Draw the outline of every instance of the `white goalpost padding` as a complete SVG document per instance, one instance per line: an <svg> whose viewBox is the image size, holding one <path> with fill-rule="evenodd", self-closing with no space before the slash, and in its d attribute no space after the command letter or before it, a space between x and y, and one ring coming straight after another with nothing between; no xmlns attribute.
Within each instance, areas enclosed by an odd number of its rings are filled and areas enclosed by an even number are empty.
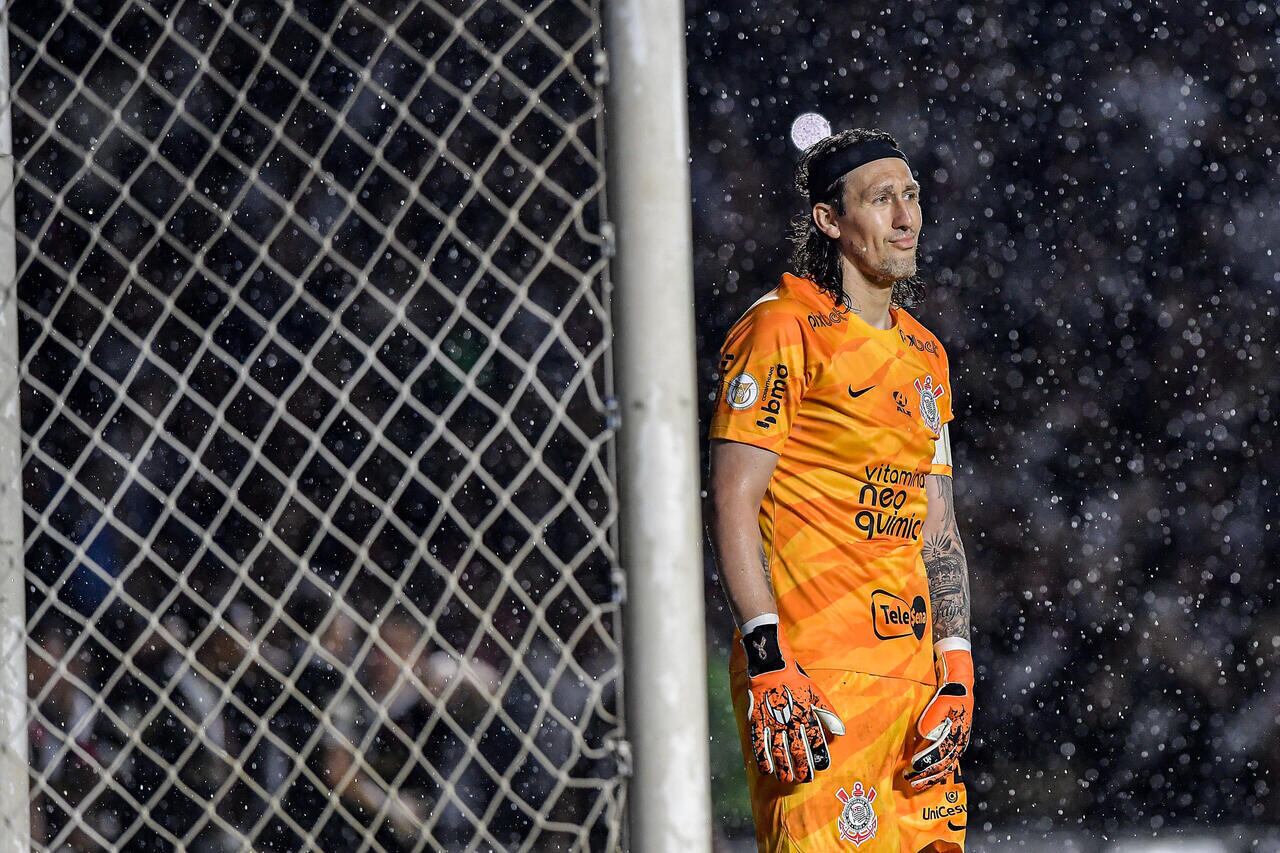
<svg viewBox="0 0 1280 853"><path fill-rule="evenodd" d="M622 416L620 436L624 564L627 569L628 715L635 765L631 818L632 848L641 851L710 851L711 815L703 572L694 334L683 5L675 0L617 0L606 7L610 66L609 179L617 237L618 384Z"/></svg>

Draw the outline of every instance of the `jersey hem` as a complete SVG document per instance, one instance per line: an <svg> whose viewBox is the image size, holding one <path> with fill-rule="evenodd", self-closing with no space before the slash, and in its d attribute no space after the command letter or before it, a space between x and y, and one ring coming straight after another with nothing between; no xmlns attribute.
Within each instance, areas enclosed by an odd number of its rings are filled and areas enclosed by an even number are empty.
<svg viewBox="0 0 1280 853"><path fill-rule="evenodd" d="M917 678L901 675L893 675L875 672L849 667L817 666L810 666L801 664L806 672L827 672L854 673L871 677L905 681L909 681L931 688L937 688L936 675L934 680L927 681ZM734 666L731 658L728 668L731 676L746 673L746 665ZM735 630L734 641L740 648L741 644L741 636Z"/></svg>
<svg viewBox="0 0 1280 853"><path fill-rule="evenodd" d="M898 675L892 675L845 667L815 667L805 666L806 672L815 672L820 671L850 673L855 673L872 677L908 681L930 687L937 687L936 681L926 681L908 676Z"/></svg>

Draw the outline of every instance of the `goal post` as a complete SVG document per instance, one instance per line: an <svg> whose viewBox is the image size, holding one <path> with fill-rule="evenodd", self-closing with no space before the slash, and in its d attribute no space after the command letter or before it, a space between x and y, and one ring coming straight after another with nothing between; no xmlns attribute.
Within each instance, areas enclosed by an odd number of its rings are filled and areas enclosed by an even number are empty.
<svg viewBox="0 0 1280 853"><path fill-rule="evenodd" d="M607 55L598 0L125 0L109 3L52 0L1 6L12 74L2 93L13 123L12 179L0 182L0 542L0 654L0 818L20 848L242 850L620 849L632 805L635 849L705 849L710 841L688 217L680 7L648 3L651 20L621 21L650 53ZM636 329L620 332L614 377L615 305L640 306L652 270L669 275L684 342L650 360L678 384L643 371ZM657 515L638 476L621 496L614 466L617 413L621 410L630 470L667 471L670 502ZM606 89L654 72L650 57L662 63L660 99L608 110L623 123L605 146ZM682 642L677 683L625 648ZM669 131L651 164L637 169L650 125L664 115ZM678 387L669 418L644 399ZM658 749L680 748L678 773L661 769ZM618 205L605 209L605 184L616 164ZM671 684L679 686L680 732L671 731ZM662 169L674 180L633 206ZM668 217L667 243L654 243L653 215ZM646 266L644 251L662 244L666 268ZM618 555L623 513L629 552Z"/></svg>
<svg viewBox="0 0 1280 853"><path fill-rule="evenodd" d="M627 576L628 713L635 769L631 798L632 847L638 851L709 851L711 844L710 781L700 479L698 475L696 360L694 327L683 5L677 0L616 0L606 5L609 58L609 183L618 249L612 272L616 285L623 553Z"/></svg>

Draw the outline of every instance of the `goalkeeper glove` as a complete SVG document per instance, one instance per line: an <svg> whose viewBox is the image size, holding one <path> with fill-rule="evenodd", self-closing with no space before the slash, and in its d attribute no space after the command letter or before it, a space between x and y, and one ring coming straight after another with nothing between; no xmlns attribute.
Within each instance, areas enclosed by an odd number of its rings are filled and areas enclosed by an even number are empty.
<svg viewBox="0 0 1280 853"><path fill-rule="evenodd" d="M794 659L773 614L748 621L742 640L747 659L749 682L747 723L752 748L759 771L763 774L776 776L782 783L799 783L811 781L815 773L831 766L824 728L834 735L844 735L844 726L823 693L807 676Z"/></svg>
<svg viewBox="0 0 1280 853"><path fill-rule="evenodd" d="M973 695L974 675L970 643L962 638L945 638L935 644L936 665L938 670L938 690L920 717L917 726L919 734L926 740L925 746L913 756L906 778L916 790L921 790L935 784L954 771L969 741L974 705Z"/></svg>

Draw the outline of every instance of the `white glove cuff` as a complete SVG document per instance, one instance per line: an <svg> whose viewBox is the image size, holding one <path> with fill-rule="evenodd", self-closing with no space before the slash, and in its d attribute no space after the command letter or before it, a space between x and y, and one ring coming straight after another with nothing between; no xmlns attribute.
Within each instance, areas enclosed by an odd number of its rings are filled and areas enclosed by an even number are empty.
<svg viewBox="0 0 1280 853"><path fill-rule="evenodd" d="M779 618L777 613L764 613L749 620L740 626L740 633L745 636L757 628L766 625L774 625L779 624Z"/></svg>
<svg viewBox="0 0 1280 853"><path fill-rule="evenodd" d="M966 651L971 653L971 644L969 640L959 637L948 637L938 641L934 645L935 652L940 655L946 652L956 650Z"/></svg>

